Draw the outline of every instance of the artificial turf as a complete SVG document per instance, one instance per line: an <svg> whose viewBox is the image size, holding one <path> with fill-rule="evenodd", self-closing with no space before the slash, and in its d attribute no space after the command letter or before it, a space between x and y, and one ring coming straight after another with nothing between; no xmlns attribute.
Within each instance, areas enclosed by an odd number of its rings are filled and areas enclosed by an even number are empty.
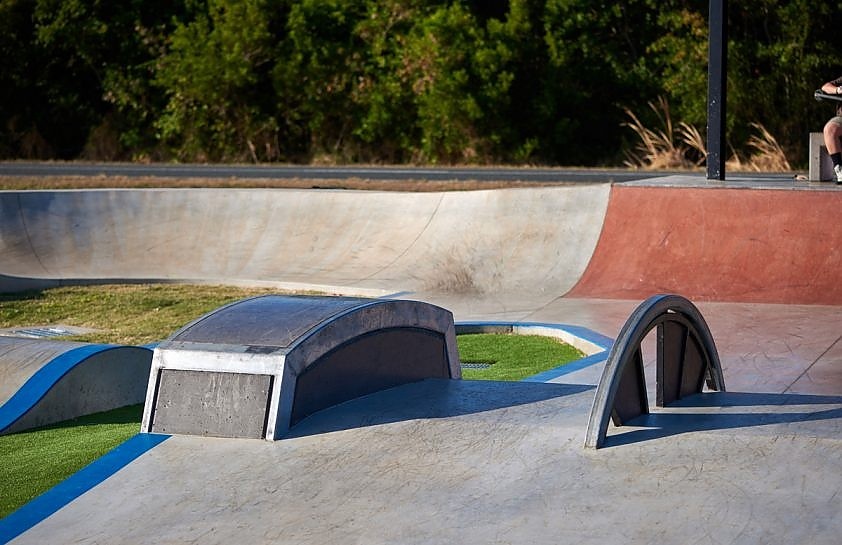
<svg viewBox="0 0 842 545"><path fill-rule="evenodd" d="M143 405L134 405L91 415L19 433L0 436L0 519L46 490L52 487L139 432Z"/></svg>
<svg viewBox="0 0 842 545"><path fill-rule="evenodd" d="M457 344L463 368L462 373L464 379L481 380L517 381L578 359L584 357L583 353L572 346L550 337L534 335L502 334L466 334L457 336ZM488 364L488 368L466 368L464 364Z"/></svg>

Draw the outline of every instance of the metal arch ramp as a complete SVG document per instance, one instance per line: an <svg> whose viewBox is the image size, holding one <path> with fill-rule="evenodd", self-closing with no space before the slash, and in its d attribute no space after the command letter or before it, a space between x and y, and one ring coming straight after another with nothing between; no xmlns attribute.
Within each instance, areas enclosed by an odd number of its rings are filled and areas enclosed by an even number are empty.
<svg viewBox="0 0 842 545"><path fill-rule="evenodd" d="M609 418L618 426L627 425L632 419L649 413L649 403L646 388L642 343L651 329L657 329L657 351L656 406L664 407L693 394L702 394L705 383L710 390L725 392L725 381L714 341L706 322L697 308L689 300L677 295L656 295L643 302L631 315L621 330L608 358L594 397L594 403L589 419L585 447L600 448L605 442Z"/></svg>
<svg viewBox="0 0 842 545"><path fill-rule="evenodd" d="M142 426L144 432L185 434L206 436L280 439L299 421L323 409L385 389L429 378L461 378L452 313L441 308L415 301L306 296L269 296L239 301L216 310L196 320L156 347L150 372Z"/></svg>

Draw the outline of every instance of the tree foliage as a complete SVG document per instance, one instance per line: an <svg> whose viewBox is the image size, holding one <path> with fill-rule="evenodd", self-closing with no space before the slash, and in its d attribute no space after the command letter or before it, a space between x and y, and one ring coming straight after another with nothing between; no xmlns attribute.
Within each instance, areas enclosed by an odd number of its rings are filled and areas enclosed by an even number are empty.
<svg viewBox="0 0 842 545"><path fill-rule="evenodd" d="M257 0L0 0L0 158L175 159L185 161L301 161L467 163L619 164L636 135L623 125L630 110L646 122L647 104L666 98L674 119L703 129L706 120L708 1L702 0ZM811 94L821 83L842 74L838 61L842 44L832 38L842 22L842 10L829 2L747 0L729 6L728 135L731 148L741 151L758 122L776 136L795 165L806 162L807 132L818 130L833 109L814 102Z"/></svg>

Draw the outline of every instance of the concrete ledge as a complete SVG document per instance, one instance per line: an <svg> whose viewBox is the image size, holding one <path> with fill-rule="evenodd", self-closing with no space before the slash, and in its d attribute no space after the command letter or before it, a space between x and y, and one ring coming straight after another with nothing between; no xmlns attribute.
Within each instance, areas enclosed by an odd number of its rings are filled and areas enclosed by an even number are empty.
<svg viewBox="0 0 842 545"><path fill-rule="evenodd" d="M825 145L823 133L819 132L810 133L809 148L809 181L828 181L834 179L833 166Z"/></svg>
<svg viewBox="0 0 842 545"><path fill-rule="evenodd" d="M462 378L451 312L422 302L334 297L269 296L243 300L216 310L185 327L155 349L150 372L142 428L145 432L274 439L282 437L291 427L314 412L370 393L427 378Z"/></svg>

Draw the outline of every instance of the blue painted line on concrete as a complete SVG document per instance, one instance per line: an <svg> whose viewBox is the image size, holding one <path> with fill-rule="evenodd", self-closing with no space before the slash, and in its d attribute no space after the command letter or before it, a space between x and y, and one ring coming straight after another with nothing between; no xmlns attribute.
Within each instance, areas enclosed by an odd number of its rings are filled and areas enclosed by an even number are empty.
<svg viewBox="0 0 842 545"><path fill-rule="evenodd" d="M143 454L166 440L170 435L140 433L131 438L60 483L7 516L0 520L0 545L5 544L36 525L69 503L96 486Z"/></svg>
<svg viewBox="0 0 842 545"><path fill-rule="evenodd" d="M523 382L536 382L545 383L560 377L580 370L605 361L608 355L608 351L604 351L563 365L526 378L522 379Z"/></svg>
<svg viewBox="0 0 842 545"><path fill-rule="evenodd" d="M110 350L120 347L116 345L87 345L72 349L54 358L42 367L22 385L9 400L0 407L0 431L4 430L10 426L36 405L61 378L75 367L95 355Z"/></svg>
<svg viewBox="0 0 842 545"><path fill-rule="evenodd" d="M457 322L456 327L484 326L499 327L541 327L561 330L601 347L603 351L591 355L526 378L522 379L523 382L546 382L605 361L614 342L611 338L584 327L565 324L533 322L476 321L478 322Z"/></svg>

